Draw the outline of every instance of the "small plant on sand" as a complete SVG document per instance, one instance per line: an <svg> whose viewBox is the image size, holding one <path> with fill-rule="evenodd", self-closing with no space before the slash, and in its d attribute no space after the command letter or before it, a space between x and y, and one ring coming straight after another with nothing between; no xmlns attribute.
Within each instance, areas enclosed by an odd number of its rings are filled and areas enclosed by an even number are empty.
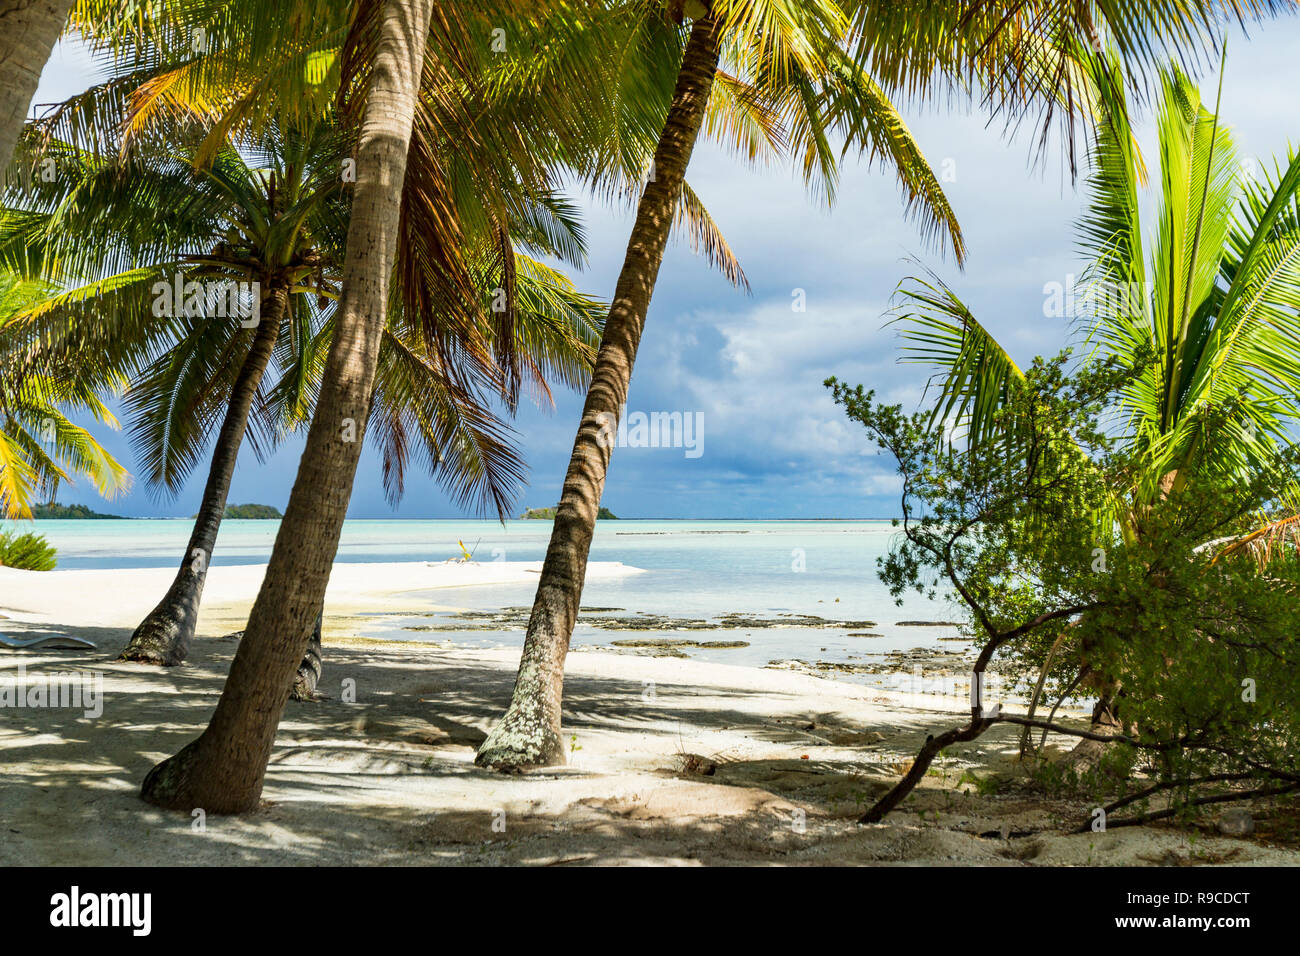
<svg viewBox="0 0 1300 956"><path fill-rule="evenodd" d="M44 571L53 570L57 565L56 549L48 543L44 537L33 533L0 532L0 565L21 570Z"/></svg>
<svg viewBox="0 0 1300 956"><path fill-rule="evenodd" d="M976 792L983 796L989 796L997 794L1002 788L1004 782L992 772L981 779L973 770L964 770L957 783L958 789L968 783L973 785Z"/></svg>

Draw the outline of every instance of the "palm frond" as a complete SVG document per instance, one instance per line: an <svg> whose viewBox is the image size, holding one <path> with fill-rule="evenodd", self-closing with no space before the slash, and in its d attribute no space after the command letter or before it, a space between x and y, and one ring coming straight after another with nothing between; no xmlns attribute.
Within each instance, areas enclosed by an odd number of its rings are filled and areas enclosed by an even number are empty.
<svg viewBox="0 0 1300 956"><path fill-rule="evenodd" d="M927 365L936 370L926 388L937 387L939 398L931 417L932 425L961 433L967 443L971 445L1007 441L1006 420L998 413L1005 407L1015 383L1024 383L1024 373L987 329L979 322L952 289L931 272L927 279L909 277L901 282L897 292L901 300L894 322L904 323L902 337L906 343L901 361Z"/></svg>

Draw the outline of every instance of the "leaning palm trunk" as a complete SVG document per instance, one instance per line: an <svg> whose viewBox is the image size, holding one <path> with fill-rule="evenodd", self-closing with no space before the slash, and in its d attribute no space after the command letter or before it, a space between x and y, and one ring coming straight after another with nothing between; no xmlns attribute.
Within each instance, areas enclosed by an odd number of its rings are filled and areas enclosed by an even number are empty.
<svg viewBox="0 0 1300 956"><path fill-rule="evenodd" d="M642 195L603 335L542 570L510 707L478 751L476 764L506 770L560 764L566 760L560 734L564 664L579 605L591 541L612 448L612 427L624 404L651 296L673 223L674 209L705 113L719 59L719 31L712 15L694 21L664 128L654 156L654 175Z"/></svg>
<svg viewBox="0 0 1300 956"><path fill-rule="evenodd" d="M57 40L67 23L73 0L30 0L22 3L8 3L0 7L0 169L8 166L47 61Z"/></svg>
<svg viewBox="0 0 1300 956"><path fill-rule="evenodd" d="M342 293L336 331L301 463L262 586L213 717L203 735L152 769L143 782L141 795L147 802L174 809L202 808L213 813L242 813L257 807L276 730L322 604L347 507L371 402L399 223L401 195L433 0L387 3L377 33L372 71L357 148L357 175L347 241Z"/></svg>
<svg viewBox="0 0 1300 956"><path fill-rule="evenodd" d="M322 635L323 615L318 614L308 645L294 677L290 697L294 701L306 702L318 699L316 689L323 670L323 664L321 640Z"/></svg>
<svg viewBox="0 0 1300 956"><path fill-rule="evenodd" d="M217 439L198 515L177 575L164 597L137 628L118 659L170 666L183 662L195 631L203 587L226 506L228 494L251 409L271 359L287 300L286 289L273 289L261 302L260 321L249 351L232 388L229 404Z"/></svg>

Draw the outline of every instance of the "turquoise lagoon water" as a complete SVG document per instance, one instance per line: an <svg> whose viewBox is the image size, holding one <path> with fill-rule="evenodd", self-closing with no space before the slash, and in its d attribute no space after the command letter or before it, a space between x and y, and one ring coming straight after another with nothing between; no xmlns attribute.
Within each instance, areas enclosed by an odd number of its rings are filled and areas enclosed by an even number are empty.
<svg viewBox="0 0 1300 956"><path fill-rule="evenodd" d="M876 576L876 559L888 552L895 530L888 521L600 521L591 550L591 561L621 561L646 573L587 582L582 606L616 609L619 616L645 614L710 621L728 613L768 619L794 615L814 615L846 625L826 628L788 627L705 629L607 630L578 623L574 646L606 645L615 640L678 638L697 641L747 641L748 647L685 649L691 657L756 666L789 659L851 663L880 659L885 652L925 647L958 650L966 645L939 641L957 634L953 626L898 626L902 620L958 620L956 607L911 595L899 608ZM337 562L440 561L459 555L458 538L473 550L476 560L541 561L552 525L547 521L404 520L347 520ZM188 520L142 519L134 520L46 520L33 523L59 550L59 568L157 567L174 565L184 548L191 528ZM469 646L520 646L521 627L481 630L482 622L437 610L451 606L477 612L531 606L535 585L528 583L430 590L428 615L375 615L363 633L394 639L447 641ZM247 564L267 561L278 527L277 521L224 521L214 556L214 564ZM443 629L465 621L465 631ZM872 627L848 622L875 621Z"/></svg>

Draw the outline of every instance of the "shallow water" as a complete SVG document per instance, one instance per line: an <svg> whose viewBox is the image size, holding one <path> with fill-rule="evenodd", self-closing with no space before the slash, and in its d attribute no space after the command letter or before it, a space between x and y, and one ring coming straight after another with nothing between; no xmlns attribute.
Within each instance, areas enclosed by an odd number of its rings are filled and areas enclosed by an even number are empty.
<svg viewBox="0 0 1300 956"><path fill-rule="evenodd" d="M606 646L615 641L654 639L747 642L747 647L685 647L676 651L697 659L757 666L793 659L839 665L878 664L886 653L923 647L953 652L968 645L943 639L957 636L956 626L899 626L900 621L951 621L961 618L956 607L909 594L900 608L876 576L876 560L887 552L896 531L888 521L599 521L591 553L592 561L620 561L646 572L587 584L582 603L603 618L664 617L649 630L595 627L591 614L581 615L573 646ZM552 525L544 521L396 520L349 520L344 524L338 562L441 561L459 554L458 538L473 552L475 561L542 561ZM535 587L532 582L428 591L429 615L374 615L362 634L395 639L450 641L463 646L519 646ZM46 520L33 523L59 550L59 568L153 567L173 565L183 550L191 528L188 520L145 519L137 520ZM260 563L268 559L279 522L246 520L223 522L213 564ZM480 613L518 607L514 620L503 623L433 611L450 606ZM711 629L706 625L733 614L760 620L746 626ZM829 626L788 626L791 615L822 618ZM877 683L871 676L837 671L834 676Z"/></svg>

